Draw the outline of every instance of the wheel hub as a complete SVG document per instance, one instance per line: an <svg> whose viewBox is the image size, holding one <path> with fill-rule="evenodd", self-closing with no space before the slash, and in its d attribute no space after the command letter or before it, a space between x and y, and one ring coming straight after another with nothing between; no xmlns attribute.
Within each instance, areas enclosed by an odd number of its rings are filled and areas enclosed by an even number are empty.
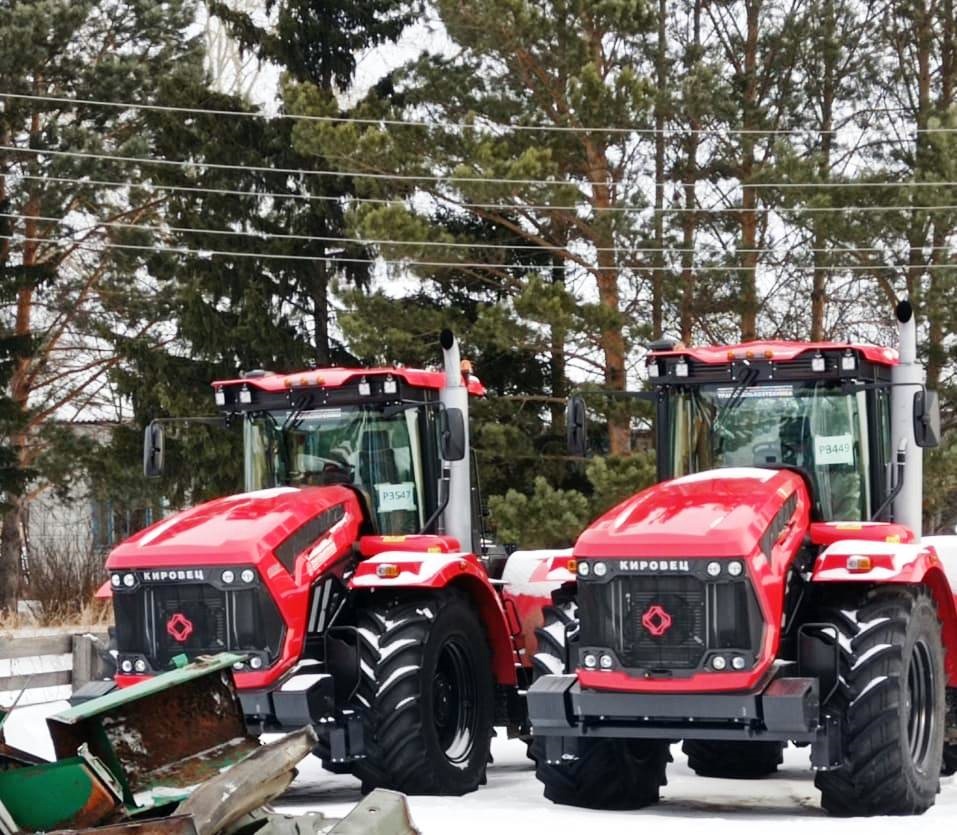
<svg viewBox="0 0 957 835"><path fill-rule="evenodd" d="M908 670L904 712L907 717L907 735L910 754L915 767L923 773L927 770L929 757L936 731L936 721L934 708L935 676L929 648L923 641L918 641L915 645Z"/></svg>
<svg viewBox="0 0 957 835"><path fill-rule="evenodd" d="M477 685L466 649L455 641L449 641L441 650L432 682L432 708L433 724L439 744L450 763L457 764L466 763L471 754L477 729L478 715L476 710L477 698Z"/></svg>

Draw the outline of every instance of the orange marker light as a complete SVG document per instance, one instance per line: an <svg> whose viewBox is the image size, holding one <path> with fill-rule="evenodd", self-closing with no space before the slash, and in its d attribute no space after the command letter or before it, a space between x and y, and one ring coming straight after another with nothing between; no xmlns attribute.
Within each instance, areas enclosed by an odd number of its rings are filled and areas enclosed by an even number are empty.
<svg viewBox="0 0 957 835"><path fill-rule="evenodd" d="M574 574L578 573L577 572L577 559L569 559L566 566L568 571Z"/></svg>
<svg viewBox="0 0 957 835"><path fill-rule="evenodd" d="M858 555L852 555L847 558L846 567L849 572L856 573L865 573L871 570L872 566L872 562L870 556Z"/></svg>
<svg viewBox="0 0 957 835"><path fill-rule="evenodd" d="M400 570L398 565L388 563L384 563L376 566L376 575L381 578L388 579L392 579L398 577Z"/></svg>

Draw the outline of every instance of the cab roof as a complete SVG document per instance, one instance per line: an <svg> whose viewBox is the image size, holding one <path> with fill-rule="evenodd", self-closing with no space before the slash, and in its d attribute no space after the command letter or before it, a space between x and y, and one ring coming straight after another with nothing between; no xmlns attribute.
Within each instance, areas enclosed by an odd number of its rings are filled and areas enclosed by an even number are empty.
<svg viewBox="0 0 957 835"><path fill-rule="evenodd" d="M420 388L439 390L445 386L445 371L425 370L401 367L355 368L334 367L322 369L313 369L291 373L255 373L239 378L214 381L211 386L216 389L243 385L271 393L280 393L292 389L305 389L316 388L333 389L340 388L365 378L391 377L402 379L407 385ZM483 396L487 390L477 377L469 374L465 380L470 395Z"/></svg>
<svg viewBox="0 0 957 835"><path fill-rule="evenodd" d="M725 346L677 347L667 350L650 351L649 358L660 358L685 356L707 365L717 365L736 360L765 359L780 363L792 361L807 353L841 352L850 351L857 353L869 362L887 367L899 365L898 354L894 349L865 344L829 342L798 342L779 340L759 340Z"/></svg>

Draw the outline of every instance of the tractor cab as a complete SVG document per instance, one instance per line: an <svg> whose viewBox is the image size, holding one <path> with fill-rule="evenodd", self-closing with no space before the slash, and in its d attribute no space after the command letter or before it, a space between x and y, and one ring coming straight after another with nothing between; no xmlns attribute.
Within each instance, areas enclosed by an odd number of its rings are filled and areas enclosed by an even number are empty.
<svg viewBox="0 0 957 835"><path fill-rule="evenodd" d="M251 373L244 378L213 382L216 404L231 420L242 420L244 444L244 479L246 492L285 487L345 485L356 491L367 514L370 531L388 535L416 534L431 530L443 508L443 466L462 450L462 415L452 415L439 398L445 383L445 373L398 368L368 369L333 368L294 374ZM483 395L484 389L476 377L468 376L467 389L471 395Z"/></svg>
<svg viewBox="0 0 957 835"><path fill-rule="evenodd" d="M821 521L864 521L887 516L895 483L894 452L891 442L891 374L898 361L896 351L869 346L826 343L756 342L724 348L675 348L651 352L646 363L657 412L658 479L663 480L717 468L787 468L804 477L813 501L812 514Z"/></svg>

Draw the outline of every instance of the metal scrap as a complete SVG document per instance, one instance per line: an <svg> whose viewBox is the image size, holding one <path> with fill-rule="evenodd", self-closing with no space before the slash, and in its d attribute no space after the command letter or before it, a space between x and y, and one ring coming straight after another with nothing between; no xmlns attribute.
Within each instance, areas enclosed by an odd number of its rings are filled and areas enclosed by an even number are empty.
<svg viewBox="0 0 957 835"><path fill-rule="evenodd" d="M224 653L151 678L140 684L87 701L46 720L58 759L50 763L6 745L1 730L6 717L0 715L0 835L39 831L81 835L263 835L416 835L403 794L379 790L370 793L341 821L317 813L289 816L267 811L266 804L284 792L296 775L295 766L314 749L318 738L310 725L266 745L247 732L231 669L240 657Z"/></svg>

